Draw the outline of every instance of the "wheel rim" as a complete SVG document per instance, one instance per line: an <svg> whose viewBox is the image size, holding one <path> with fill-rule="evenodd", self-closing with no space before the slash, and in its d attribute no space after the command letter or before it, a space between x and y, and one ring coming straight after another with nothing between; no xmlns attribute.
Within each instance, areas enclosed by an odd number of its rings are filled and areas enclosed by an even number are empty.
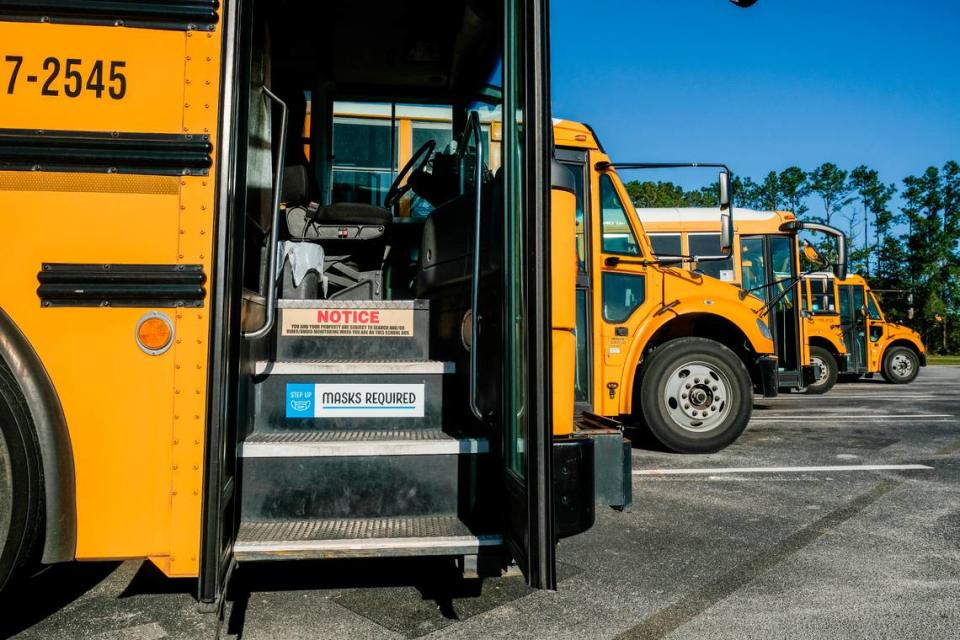
<svg viewBox="0 0 960 640"><path fill-rule="evenodd" d="M819 376L813 386L820 386L826 383L829 378L829 373L825 362L820 357L812 356L811 360L814 365L819 367Z"/></svg>
<svg viewBox="0 0 960 640"><path fill-rule="evenodd" d="M12 518L13 501L13 492L12 463L4 436L0 429L0 553L5 548Z"/></svg>
<svg viewBox="0 0 960 640"><path fill-rule="evenodd" d="M899 378L905 378L912 374L914 367L913 359L904 353L897 353L892 357L890 366L891 372Z"/></svg>
<svg viewBox="0 0 960 640"><path fill-rule="evenodd" d="M730 411L730 391L732 386L727 376L717 367L708 363L697 361L682 364L674 369L668 377L663 394L664 404L671 419L684 430L699 433L711 431L724 422Z"/></svg>

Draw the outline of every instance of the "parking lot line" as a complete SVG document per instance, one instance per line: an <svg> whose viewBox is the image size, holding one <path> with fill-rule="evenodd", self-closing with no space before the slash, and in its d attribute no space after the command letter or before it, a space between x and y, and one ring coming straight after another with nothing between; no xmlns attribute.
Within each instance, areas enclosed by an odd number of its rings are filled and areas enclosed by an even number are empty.
<svg viewBox="0 0 960 640"><path fill-rule="evenodd" d="M816 413L799 416L794 414L779 416L767 414L761 417L751 418L751 422L788 422L832 421L853 418L861 420L867 417L871 420L876 419L880 420L905 419L912 421L920 421L926 419L933 419L954 418L954 414L882 414L865 416L852 410L850 413L825 415Z"/></svg>
<svg viewBox="0 0 960 640"><path fill-rule="evenodd" d="M931 466L916 464L902 464L900 465L839 465L817 466L777 467L707 468L670 469L656 469L634 470L632 475L705 475L728 474L757 473L792 473L825 472L874 471L899 470L934 470Z"/></svg>
<svg viewBox="0 0 960 640"><path fill-rule="evenodd" d="M825 394L818 397L818 402L825 399L869 399L873 400L878 399L900 399L915 400L934 399L939 397L933 394L912 395L908 394L847 394L838 393L834 394Z"/></svg>

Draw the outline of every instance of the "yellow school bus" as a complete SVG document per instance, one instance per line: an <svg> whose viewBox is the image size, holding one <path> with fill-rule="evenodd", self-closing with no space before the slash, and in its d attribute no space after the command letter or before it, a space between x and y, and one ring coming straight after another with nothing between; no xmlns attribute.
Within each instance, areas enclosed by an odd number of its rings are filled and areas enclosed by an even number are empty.
<svg viewBox="0 0 960 640"><path fill-rule="evenodd" d="M770 329L761 315L763 301L715 278L666 265L656 257L612 162L588 125L560 119L554 123L555 158L573 174L577 201L576 254L570 257L576 269L575 359L571 350L569 361L575 362L575 395L578 411L646 426L666 447L679 452L710 452L730 444L742 433L750 417L754 389L766 396L777 395L777 362ZM732 227L720 220L729 218L727 172L719 174L724 213L716 212L716 226L726 228L732 240ZM554 270L563 265L555 259Z"/></svg>
<svg viewBox="0 0 960 640"><path fill-rule="evenodd" d="M804 293L809 314L806 320L811 348L818 347L822 358L838 372L852 377L871 376L878 373L888 382L896 384L907 384L915 379L921 367L926 365L926 350L920 335L915 331L902 325L886 321L878 301L865 278L852 273L842 280L838 279L831 273L813 273L804 277Z"/></svg>
<svg viewBox="0 0 960 640"><path fill-rule="evenodd" d="M354 2L170 0L122 3L93 1L0 3L0 214L7 253L0 299L0 587L37 565L76 560L146 558L168 576L197 577L199 601L215 609L236 562L396 556L452 556L469 572L515 560L534 587L556 587L556 539L587 529L606 477L629 493L629 460L619 428L576 425L568 344L575 318L574 191L569 175L554 168L550 111L547 1ZM456 148L442 149L428 136L372 201L366 183L339 181L334 111L334 102L448 106ZM354 152L379 154L384 137L359 129ZM482 141L484 127L494 130L503 147L494 172ZM404 215L413 194L429 204L425 216Z"/></svg>
<svg viewBox="0 0 960 640"><path fill-rule="evenodd" d="M689 261L685 263L689 269L733 283L758 296L768 303L767 316L775 341L779 367L779 381L784 388L802 390L811 393L826 393L836 381L836 368L827 366L819 352L812 350L808 334L810 326L805 320L802 306L803 296L799 286L801 244L797 234L804 228L834 236L845 257L845 236L838 230L826 226L799 222L791 212L764 212L738 208L735 212L735 241L733 254L724 261ZM661 257L717 255L719 227L712 210L704 208L638 208L637 212L644 228L650 236L654 252ZM845 351L838 350L835 357L842 358ZM804 249L812 252L808 244Z"/></svg>

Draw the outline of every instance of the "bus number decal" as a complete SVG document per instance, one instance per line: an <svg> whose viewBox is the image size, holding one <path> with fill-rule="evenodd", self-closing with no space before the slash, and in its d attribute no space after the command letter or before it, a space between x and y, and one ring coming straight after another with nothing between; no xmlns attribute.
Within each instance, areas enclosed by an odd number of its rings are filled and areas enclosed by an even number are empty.
<svg viewBox="0 0 960 640"><path fill-rule="evenodd" d="M7 54L4 58L8 75L6 86L8 95L30 90L30 87L42 83L40 94L47 97L58 97L62 94L69 98L77 98L84 94L92 95L97 99L102 99L106 96L113 100L122 100L127 94L126 62L120 60L106 61L102 60L86 61L76 58L61 59L53 56L48 57L41 62L42 73L32 74L24 70L25 60L23 56Z"/></svg>

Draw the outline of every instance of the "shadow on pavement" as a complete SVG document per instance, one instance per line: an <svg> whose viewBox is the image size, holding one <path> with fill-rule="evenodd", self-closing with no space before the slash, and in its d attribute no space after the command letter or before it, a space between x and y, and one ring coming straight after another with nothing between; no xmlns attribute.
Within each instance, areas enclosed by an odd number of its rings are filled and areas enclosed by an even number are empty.
<svg viewBox="0 0 960 640"><path fill-rule="evenodd" d="M422 559L385 559L291 563L280 571L274 562L242 566L233 576L228 597L230 608L226 623L226 634L233 638L242 638L252 594L260 596L274 592L302 591L311 593L311 597L323 597L385 628L409 638L421 636L524 597L533 592L520 575L482 579L464 579L453 558ZM561 581L580 572L579 568L561 564L559 570Z"/></svg>
<svg viewBox="0 0 960 640"><path fill-rule="evenodd" d="M80 598L103 581L119 566L119 562L97 562L95 563L71 563L52 566L44 570L17 587L7 590L0 599L0 611L5 612L0 617L0 638L11 637L35 625ZM16 615L9 614L16 611Z"/></svg>

